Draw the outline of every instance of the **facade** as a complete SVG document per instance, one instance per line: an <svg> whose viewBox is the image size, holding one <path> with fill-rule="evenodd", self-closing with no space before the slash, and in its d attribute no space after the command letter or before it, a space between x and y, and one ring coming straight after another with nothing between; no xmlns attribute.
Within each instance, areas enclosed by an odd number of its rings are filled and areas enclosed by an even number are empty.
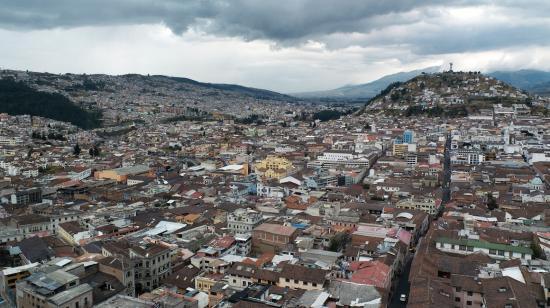
<svg viewBox="0 0 550 308"><path fill-rule="evenodd" d="M482 252L495 260L509 260L513 259L532 260L533 252L530 248L519 246L492 243L473 239L456 239L444 237L441 237L436 240L436 247L440 250L445 252L466 255L478 252Z"/></svg>
<svg viewBox="0 0 550 308"><path fill-rule="evenodd" d="M120 168L97 171L93 174L96 179L109 179L114 180L118 182L126 182L128 177L143 174L150 172L150 167L143 165L135 165L137 166L122 167Z"/></svg>
<svg viewBox="0 0 550 308"><path fill-rule="evenodd" d="M16 286L16 282L17 282L31 275L30 269L37 267L40 263L32 263L30 264L5 269L0 272L0 288L5 294L10 290L14 290Z"/></svg>
<svg viewBox="0 0 550 308"><path fill-rule="evenodd" d="M410 130L405 130L403 134L403 143L410 144L414 143L414 131Z"/></svg>
<svg viewBox="0 0 550 308"><path fill-rule="evenodd" d="M395 204L396 208L407 210L418 210L423 211L431 215L435 215L438 211L441 203L441 200L429 197L422 198L412 198L401 200Z"/></svg>
<svg viewBox="0 0 550 308"><path fill-rule="evenodd" d="M458 149L451 154L451 164L456 165L477 165L485 161L485 155L479 151L474 149Z"/></svg>
<svg viewBox="0 0 550 308"><path fill-rule="evenodd" d="M322 154L324 155L318 156L316 160L307 165L322 167L334 167L338 166L354 168L364 168L368 169L375 162L378 157L378 152L369 152L365 154L357 154L352 152L340 151L327 151Z"/></svg>
<svg viewBox="0 0 550 308"><path fill-rule="evenodd" d="M57 231L59 236L65 240L73 245L80 245L80 241L90 238L92 235L89 230L87 230L81 227L78 222L74 221L72 222L67 222L59 224Z"/></svg>
<svg viewBox="0 0 550 308"><path fill-rule="evenodd" d="M289 264L285 264L279 278L278 286L282 288L298 289L305 290L323 290L328 277L329 272L328 271L296 265Z"/></svg>
<svg viewBox="0 0 550 308"><path fill-rule="evenodd" d="M102 252L103 256L108 256L125 258L125 262L133 265L134 269L134 281L136 293L140 293L144 291L150 291L156 288L160 285L160 281L168 276L171 272L172 266L171 262L170 249L159 245L149 243L138 245L121 242L103 245Z"/></svg>
<svg viewBox="0 0 550 308"><path fill-rule="evenodd" d="M293 242L299 234L299 231L293 227L274 224L264 223L254 229L252 235L252 250L257 253L266 252L278 252L283 250L288 247L288 245L293 243Z"/></svg>
<svg viewBox="0 0 550 308"><path fill-rule="evenodd" d="M279 179L283 178L289 174L293 167L292 162L287 159L283 157L275 156L270 155L255 164L255 171L258 175L263 176L267 178L274 179Z"/></svg>
<svg viewBox="0 0 550 308"><path fill-rule="evenodd" d="M10 200L11 204L20 205L25 205L33 203L38 203L42 202L42 190L39 188L29 188L31 189L20 190L12 194Z"/></svg>
<svg viewBox="0 0 550 308"><path fill-rule="evenodd" d="M259 212L251 210L245 209L236 209L235 211L227 215L227 227L231 232L235 234L246 233L251 233L254 228L262 221L262 216Z"/></svg>

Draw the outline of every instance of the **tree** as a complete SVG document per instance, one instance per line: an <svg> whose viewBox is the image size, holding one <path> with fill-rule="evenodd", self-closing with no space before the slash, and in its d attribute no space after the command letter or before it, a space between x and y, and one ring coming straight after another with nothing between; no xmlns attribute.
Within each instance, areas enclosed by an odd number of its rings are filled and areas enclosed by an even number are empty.
<svg viewBox="0 0 550 308"><path fill-rule="evenodd" d="M90 156L95 157L99 156L100 154L100 150L98 146L96 145L95 145L89 149L89 152L88 150Z"/></svg>
<svg viewBox="0 0 550 308"><path fill-rule="evenodd" d="M75 145L73 149L73 153L75 156L79 156L81 152L81 149L78 143L76 144Z"/></svg>
<svg viewBox="0 0 550 308"><path fill-rule="evenodd" d="M329 250L335 252L340 251L346 244L348 240L348 238L347 233L343 232L338 232L330 239L329 246Z"/></svg>
<svg viewBox="0 0 550 308"><path fill-rule="evenodd" d="M498 208L498 205L496 200L493 196L492 193L488 193L487 196L487 205L488 209L492 211L493 210Z"/></svg>

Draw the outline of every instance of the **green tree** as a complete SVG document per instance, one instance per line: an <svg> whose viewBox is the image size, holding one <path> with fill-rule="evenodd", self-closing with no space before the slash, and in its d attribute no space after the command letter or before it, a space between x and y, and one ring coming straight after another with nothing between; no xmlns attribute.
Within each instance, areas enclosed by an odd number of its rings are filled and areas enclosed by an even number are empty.
<svg viewBox="0 0 550 308"><path fill-rule="evenodd" d="M78 143L76 144L75 145L73 149L73 153L75 156L79 156L81 152L81 149Z"/></svg>
<svg viewBox="0 0 550 308"><path fill-rule="evenodd" d="M498 205L496 200L492 194L493 193L488 193L487 196L487 204L486 204L489 210L491 210L491 211L498 208Z"/></svg>
<svg viewBox="0 0 550 308"><path fill-rule="evenodd" d="M348 238L347 233L343 232L338 232L330 239L329 246L329 250L332 251L336 252L341 250L346 244L348 240Z"/></svg>

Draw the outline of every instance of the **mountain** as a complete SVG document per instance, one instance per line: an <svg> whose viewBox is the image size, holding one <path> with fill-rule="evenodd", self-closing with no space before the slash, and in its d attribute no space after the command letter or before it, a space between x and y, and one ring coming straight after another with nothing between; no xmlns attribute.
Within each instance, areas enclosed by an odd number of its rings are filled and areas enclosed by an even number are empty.
<svg viewBox="0 0 550 308"><path fill-rule="evenodd" d="M429 67L422 69L405 72L401 72L385 76L372 82L356 85L348 85L336 89L324 91L313 92L295 93L291 95L302 98L323 98L346 99L368 99L377 95L389 85L396 82L404 82L423 73L434 73L442 70L438 65L433 67Z"/></svg>
<svg viewBox="0 0 550 308"><path fill-rule="evenodd" d="M527 91L534 94L543 95L550 95L550 72L548 72L537 70L519 70L517 71L497 71L489 73L488 75L505 82L511 85Z"/></svg>
<svg viewBox="0 0 550 308"><path fill-rule="evenodd" d="M482 109L491 109L497 103L507 106L517 103L528 103L532 102L532 97L523 91L492 77L476 72L442 72L431 74L421 74L403 83L399 82L391 84L377 96L370 100L365 110L369 112L380 112L394 115L409 116L422 114L430 116L459 117L478 112Z"/></svg>
<svg viewBox="0 0 550 308"><path fill-rule="evenodd" d="M0 88L0 94L10 98L11 103L16 96L20 99L30 96L37 102L48 102L42 106L34 106L26 101L20 106L5 103L3 111L15 114L25 113L38 115L58 120L69 121L83 128L95 128L99 123L98 114L102 114L101 122L105 126L116 125L121 122L134 121L154 122L163 117L181 114L187 108L217 113L229 116L240 117L250 115L258 107L274 104L299 102L301 100L288 95L266 90L230 84L205 83L186 78L155 75L128 74L124 75L86 74L56 74L8 70L0 70L0 80L16 80L18 94L9 93L9 87ZM86 114L94 115L95 118L86 118ZM52 108L42 108L46 106L52 106Z"/></svg>
<svg viewBox="0 0 550 308"><path fill-rule="evenodd" d="M298 99L292 96L268 90L249 87L233 84L225 84L209 83L199 82L191 79L179 77L168 77L181 83L187 83L206 88L214 89L232 92L237 93L259 99L274 100L292 101L296 101ZM155 75L161 78L166 76L159 75Z"/></svg>
<svg viewBox="0 0 550 308"><path fill-rule="evenodd" d="M49 118L60 121L68 122L85 129L98 127L100 124L100 114L88 111L76 105L64 96L56 93L48 93L38 91L28 86L22 82L18 82L12 79L0 79L0 112L7 113L13 115L23 115L25 114Z"/></svg>

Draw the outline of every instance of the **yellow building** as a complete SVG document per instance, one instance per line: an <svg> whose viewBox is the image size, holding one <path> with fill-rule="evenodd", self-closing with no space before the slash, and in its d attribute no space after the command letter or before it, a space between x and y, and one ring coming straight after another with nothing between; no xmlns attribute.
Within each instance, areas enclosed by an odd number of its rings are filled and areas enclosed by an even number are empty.
<svg viewBox="0 0 550 308"><path fill-rule="evenodd" d="M407 154L408 148L408 144L393 144L393 155L397 157L403 157L406 152Z"/></svg>
<svg viewBox="0 0 550 308"><path fill-rule="evenodd" d="M209 293L211 289L223 276L219 274L206 274L195 277L195 289L196 289L203 292Z"/></svg>
<svg viewBox="0 0 550 308"><path fill-rule="evenodd" d="M128 176L133 176L151 172L149 166L139 165L135 165L137 166L124 167L99 171L94 172L94 177L97 179L108 179L115 180L118 182L126 182Z"/></svg>
<svg viewBox="0 0 550 308"><path fill-rule="evenodd" d="M9 290L14 290L16 286L16 282L21 280L31 275L29 270L39 265L39 263L30 263L32 264L23 265L18 267L14 267L5 269L0 272L0 287L4 294Z"/></svg>
<svg viewBox="0 0 550 308"><path fill-rule="evenodd" d="M293 167L293 165L291 161L283 157L269 155L264 160L260 161L255 164L255 171L258 175L266 177L266 178L279 179L286 177Z"/></svg>

